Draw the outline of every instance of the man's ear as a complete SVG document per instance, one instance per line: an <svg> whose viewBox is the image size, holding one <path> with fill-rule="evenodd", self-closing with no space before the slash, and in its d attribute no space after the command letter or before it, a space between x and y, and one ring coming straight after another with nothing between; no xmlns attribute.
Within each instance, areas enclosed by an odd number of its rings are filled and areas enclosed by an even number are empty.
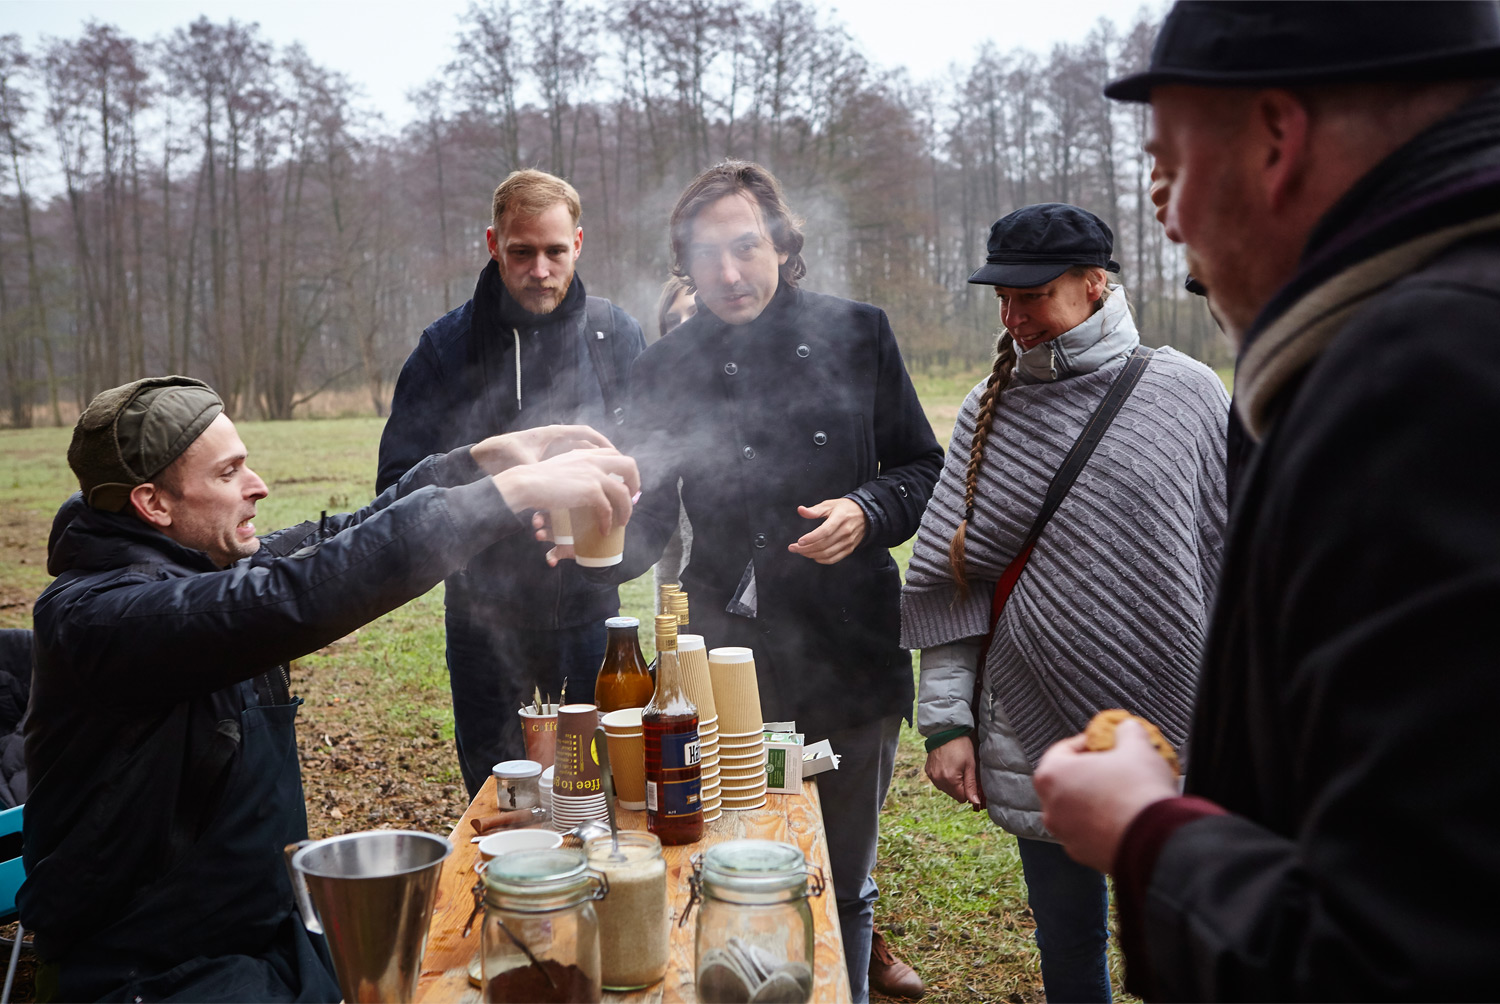
<svg viewBox="0 0 1500 1004"><path fill-rule="evenodd" d="M150 525L163 529L172 524L171 503L161 486L148 482L134 487L129 496L129 503L134 509L138 517Z"/></svg>
<svg viewBox="0 0 1500 1004"><path fill-rule="evenodd" d="M1257 145L1258 162L1251 166L1259 173L1268 205L1273 210L1283 210L1298 194L1306 172L1309 150L1310 118L1306 105L1290 91L1272 88L1257 95L1252 111L1253 123L1260 141Z"/></svg>
<svg viewBox="0 0 1500 1004"><path fill-rule="evenodd" d="M499 245L498 241L499 237L494 227L491 226L486 228L486 244L489 255L495 261L500 261Z"/></svg>

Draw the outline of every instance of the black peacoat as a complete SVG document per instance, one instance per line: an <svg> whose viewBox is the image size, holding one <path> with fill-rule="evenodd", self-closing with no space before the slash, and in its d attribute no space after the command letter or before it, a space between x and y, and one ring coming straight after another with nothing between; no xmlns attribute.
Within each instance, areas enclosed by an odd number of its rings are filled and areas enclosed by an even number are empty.
<svg viewBox="0 0 1500 1004"><path fill-rule="evenodd" d="M691 558L681 580L690 597L690 631L704 636L708 646L743 645L755 650L764 717L769 721L794 719L810 739L898 713L909 717L914 697L909 653L899 647L899 574L888 550L914 534L935 483L943 456L908 377L886 315L876 307L782 285L759 318L737 330L704 310L637 358L632 375L633 399L620 444L640 465L644 492L627 530L625 558L614 574L620 582L641 574L656 560L677 524L679 491L693 530ZM788 546L819 523L799 516L797 507L846 496L856 499L868 518L867 535L854 552L833 566L788 552Z"/></svg>

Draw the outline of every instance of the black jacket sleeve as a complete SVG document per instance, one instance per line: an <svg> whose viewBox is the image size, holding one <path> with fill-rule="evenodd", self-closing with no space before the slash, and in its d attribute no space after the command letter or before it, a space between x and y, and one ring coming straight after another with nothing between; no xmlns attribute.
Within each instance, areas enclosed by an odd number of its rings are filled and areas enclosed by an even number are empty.
<svg viewBox="0 0 1500 1004"><path fill-rule="evenodd" d="M72 609L37 614L57 618L51 636L73 651L80 684L97 700L156 704L209 693L314 651L430 589L479 550L522 527L491 481L486 479L456 488L423 487L403 497L396 487L359 512L339 518L340 531L320 542L308 543L289 554L241 562L226 570L167 578L126 574L67 603ZM275 542L279 551L293 536Z"/></svg>
<svg viewBox="0 0 1500 1004"><path fill-rule="evenodd" d="M453 435L455 422L452 410L454 403L462 398L461 390L445 378L437 351L428 334L424 333L403 366L395 387L390 413L381 435L375 491L381 493L394 484L409 470L429 456L446 452L458 444L449 441Z"/></svg>
<svg viewBox="0 0 1500 1004"><path fill-rule="evenodd" d="M906 370L886 314L880 310L877 338L877 367L874 421L876 454L881 473L848 495L861 506L869 524L862 546L895 547L915 534L939 475L944 458Z"/></svg>
<svg viewBox="0 0 1500 1004"><path fill-rule="evenodd" d="M1491 620L1500 606L1500 472L1483 451L1500 439L1500 355L1494 351L1500 297L1427 288L1403 293L1366 312L1357 338L1344 338L1317 363L1253 462L1220 595L1221 612L1246 624L1244 655L1253 661L1240 706L1212 700L1199 711L1208 776L1226 779L1217 791L1189 775L1188 787L1240 814L1185 824L1162 845L1143 908L1155 1000L1465 999L1492 995L1493 955L1500 938L1500 831L1493 796L1500 788L1500 761L1488 746L1500 697ZM1223 667L1208 663L1204 686L1212 692ZM1253 520L1253 537L1240 537L1243 522ZM1226 734L1237 749L1214 748ZM1246 538L1262 546L1238 551Z"/></svg>

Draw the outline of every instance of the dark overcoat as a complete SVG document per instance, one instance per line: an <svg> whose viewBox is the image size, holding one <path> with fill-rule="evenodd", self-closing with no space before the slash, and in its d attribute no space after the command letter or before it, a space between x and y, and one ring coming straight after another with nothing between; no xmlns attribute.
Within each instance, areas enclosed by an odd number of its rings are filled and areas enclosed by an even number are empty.
<svg viewBox="0 0 1500 1004"><path fill-rule="evenodd" d="M1318 226L1299 272L1265 309L1242 352L1235 394L1260 439L1232 501L1229 540L1200 686L1187 789L1230 810L1182 825L1159 845L1142 902L1120 901L1131 989L1153 1000L1476 999L1494 997L1493 962L1500 939L1500 761L1491 747L1500 683L1493 624L1500 605L1500 471L1491 454L1500 437L1500 93L1496 91L1374 169ZM1127 854L1115 877L1126 890L1140 861ZM1133 954L1128 945L1138 915L1144 940Z"/></svg>
<svg viewBox="0 0 1500 1004"><path fill-rule="evenodd" d="M888 550L916 532L943 457L904 366L886 315L876 307L782 285L758 319L743 328L731 328L705 309L637 359L632 378L633 402L621 438L642 469L644 492L628 529L621 581L638 575L656 560L678 521L678 488L693 530L692 556L681 577L691 602L690 631L704 636L709 647L740 645L754 648L765 720L795 720L810 739L896 713L909 716L914 698L909 654L899 647L899 575ZM820 565L787 547L821 522L800 516L796 508L846 496L856 499L867 516L868 531L859 548L835 565Z"/></svg>

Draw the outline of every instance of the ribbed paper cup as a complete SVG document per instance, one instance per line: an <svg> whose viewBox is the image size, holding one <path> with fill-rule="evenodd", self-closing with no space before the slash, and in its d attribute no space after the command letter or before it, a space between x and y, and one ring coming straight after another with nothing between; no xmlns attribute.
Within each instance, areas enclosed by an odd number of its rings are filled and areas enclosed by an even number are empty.
<svg viewBox="0 0 1500 1004"><path fill-rule="evenodd" d="M724 647L711 650L708 656L710 674L715 704L718 712L721 743L727 734L741 734L763 728L763 719L752 649L740 647Z"/></svg>
<svg viewBox="0 0 1500 1004"><path fill-rule="evenodd" d="M749 740L765 737L763 727L757 727L747 731L733 732L722 730L718 733L719 738L724 741L734 743L742 743Z"/></svg>
<svg viewBox="0 0 1500 1004"><path fill-rule="evenodd" d="M691 634L679 634L678 639L679 664L682 670L684 685L690 700L696 705L700 720L700 738L704 719L712 719L716 724L718 715L712 683L710 678L706 647L702 636Z"/></svg>
<svg viewBox="0 0 1500 1004"><path fill-rule="evenodd" d="M750 780L767 776L765 760L758 763L752 763L741 767L729 768L722 768L718 776L723 783L734 784L743 783Z"/></svg>
<svg viewBox="0 0 1500 1004"><path fill-rule="evenodd" d="M720 797L725 803L750 801L764 795L767 789L764 780L742 787L726 785L721 788Z"/></svg>
<svg viewBox="0 0 1500 1004"><path fill-rule="evenodd" d="M606 739L615 788L621 806L638 811L645 808L644 738L641 732L618 734L606 729Z"/></svg>
<svg viewBox="0 0 1500 1004"><path fill-rule="evenodd" d="M606 732L622 734L634 734L643 732L643 725L642 716L644 708L623 708L603 714L599 719L599 724L605 728Z"/></svg>
<svg viewBox="0 0 1500 1004"><path fill-rule="evenodd" d="M758 801L748 804L732 804L726 801L721 806L720 812L731 811L735 812L756 810L766 807L767 801L763 794Z"/></svg>
<svg viewBox="0 0 1500 1004"><path fill-rule="evenodd" d="M551 528L554 543L561 545L571 545L575 542L569 509L559 508L550 511Z"/></svg>

